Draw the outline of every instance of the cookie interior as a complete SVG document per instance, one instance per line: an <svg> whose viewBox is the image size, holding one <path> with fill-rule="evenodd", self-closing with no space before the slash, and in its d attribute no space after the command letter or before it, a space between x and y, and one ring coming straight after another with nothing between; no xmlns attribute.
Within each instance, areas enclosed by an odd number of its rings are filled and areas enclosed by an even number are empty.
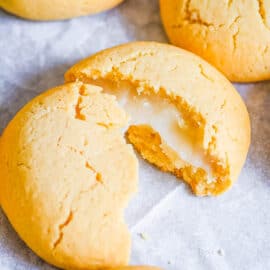
<svg viewBox="0 0 270 270"><path fill-rule="evenodd" d="M207 150L203 148L204 124L204 120L198 114L192 112L190 107L182 101L180 97L172 96L168 95L165 90L161 90L157 93L151 89L135 87L133 84L126 80L116 81L104 78L96 80L84 77L80 79L85 82L96 84L102 87L105 93L115 95L118 102L129 116L129 123L123 130L127 139L142 156L146 160L155 165L164 172L169 172L184 180L189 184L196 195L217 195L226 189L230 184L228 177L229 172L210 157Z"/></svg>

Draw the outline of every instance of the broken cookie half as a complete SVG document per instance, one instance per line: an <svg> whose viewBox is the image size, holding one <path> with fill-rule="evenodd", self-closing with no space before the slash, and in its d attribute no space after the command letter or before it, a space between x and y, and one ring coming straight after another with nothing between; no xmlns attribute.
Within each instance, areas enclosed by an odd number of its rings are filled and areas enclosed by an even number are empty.
<svg viewBox="0 0 270 270"><path fill-rule="evenodd" d="M249 116L245 105L240 96L229 81L213 67L197 56L184 50L168 45L152 42L135 42L104 50L80 62L67 71L65 78L66 82L79 81L86 83L90 82L103 87L105 91L116 96L119 103L130 116L130 123L127 129L126 136L140 154L147 160L166 172L170 172L183 179L189 184L196 195L217 195L227 190L237 178L245 161L250 142L250 125Z"/></svg>
<svg viewBox="0 0 270 270"><path fill-rule="evenodd" d="M126 143L120 129L127 124L127 117L125 113L118 105L114 96L102 93L102 88L77 82L63 85L45 92L31 101L20 110L5 129L0 141L0 198L1 206L14 228L29 247L47 262L63 269L98 269L102 267L116 267L128 264L130 249L130 236L123 217L123 211L131 197L137 189L138 167L136 156L131 146Z"/></svg>

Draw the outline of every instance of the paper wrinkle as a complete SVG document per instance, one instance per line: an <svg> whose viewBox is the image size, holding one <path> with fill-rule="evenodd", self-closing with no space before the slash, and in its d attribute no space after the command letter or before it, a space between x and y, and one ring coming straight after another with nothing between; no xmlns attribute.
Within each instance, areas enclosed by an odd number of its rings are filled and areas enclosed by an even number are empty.
<svg viewBox="0 0 270 270"><path fill-rule="evenodd" d="M156 204L142 217L131 227L130 226L130 231L133 232L136 228L137 227L154 211L157 211L158 207L159 209L165 201L167 199L175 193L179 188L180 187L176 187L159 200L159 202L156 202Z"/></svg>
<svg viewBox="0 0 270 270"><path fill-rule="evenodd" d="M166 270L190 269L195 270L210 270L214 269L225 270L261 270L270 269L270 210L270 86L270 81L253 84L237 84L236 86L246 103L251 117L252 133L252 142L247 161L238 180L229 191L217 198L197 198L189 190L188 186L171 175L160 172L154 167L140 159L140 172L139 191L127 208L125 216L132 235L132 251L130 263L156 265ZM77 61L98 51L118 44L134 40L150 40L167 42L159 16L159 6L157 0L126 0L122 5L108 12L71 20L52 22L35 22L19 19L0 11L0 132L23 105L33 97L45 90L63 83L65 71ZM41 260L20 240L0 209L0 270L16 269L25 270L49 270L56 269ZM147 235L146 240L139 237L141 233Z"/></svg>

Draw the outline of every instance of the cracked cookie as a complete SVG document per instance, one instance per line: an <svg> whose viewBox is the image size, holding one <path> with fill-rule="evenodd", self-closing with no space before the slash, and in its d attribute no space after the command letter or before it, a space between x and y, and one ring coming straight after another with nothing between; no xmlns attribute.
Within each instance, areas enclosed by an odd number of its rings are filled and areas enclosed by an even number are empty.
<svg viewBox="0 0 270 270"><path fill-rule="evenodd" d="M67 82L78 81L97 84L103 87L105 92L115 95L119 103L129 115L131 119L127 128L126 136L143 158L154 164L162 170L174 174L188 183L196 195L217 195L227 190L237 178L245 161L250 142L250 125L248 112L240 96L229 81L213 67L194 54L173 46L152 42L134 42L105 50L79 62L64 74Z"/></svg>
<svg viewBox="0 0 270 270"><path fill-rule="evenodd" d="M127 117L125 113L117 104L115 97L104 93L100 87L85 84L78 82L64 85L45 92L31 101L19 111L4 131L0 143L0 201L3 209L14 228L29 247L47 262L64 269L95 269L101 267L115 267L127 264L130 250L130 236L123 217L123 211L128 201L137 188L138 168L137 160L131 146L126 143L121 132L121 128L126 125Z"/></svg>
<svg viewBox="0 0 270 270"><path fill-rule="evenodd" d="M227 76L230 80L240 82L250 82L270 79L270 0L222 0L218 1L214 0L205 1L197 0L160 0L161 15L164 27L170 40L173 44L196 53L212 64Z"/></svg>
<svg viewBox="0 0 270 270"><path fill-rule="evenodd" d="M114 7L124 0L59 0L36 0L32 1L26 0L0 0L0 7L9 12L23 18L34 20L51 20L66 19L74 17L87 15L100 12Z"/></svg>

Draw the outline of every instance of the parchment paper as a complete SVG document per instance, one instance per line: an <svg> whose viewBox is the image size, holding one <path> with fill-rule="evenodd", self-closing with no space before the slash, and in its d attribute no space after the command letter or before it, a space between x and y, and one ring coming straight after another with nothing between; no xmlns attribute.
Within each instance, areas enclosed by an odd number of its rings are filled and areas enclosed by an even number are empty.
<svg viewBox="0 0 270 270"><path fill-rule="evenodd" d="M263 83L235 85L248 105L252 124L252 143L247 161L239 179L230 191L217 198L198 198L192 195L186 185L172 176L160 172L145 162L141 161L139 192L131 202L126 212L126 218L132 233L133 242L131 264L149 264L156 265L168 270L209 270L213 269L224 270L270 270L270 111L270 82ZM158 0L128 0L120 6L106 13L58 22L33 22L22 20L0 11L0 133L19 108L29 100L46 89L62 83L64 71L78 60L107 47L133 40L151 40L167 42L159 17ZM44 262L28 249L11 227L4 214L0 212L0 270L27 269L55 269Z"/></svg>

